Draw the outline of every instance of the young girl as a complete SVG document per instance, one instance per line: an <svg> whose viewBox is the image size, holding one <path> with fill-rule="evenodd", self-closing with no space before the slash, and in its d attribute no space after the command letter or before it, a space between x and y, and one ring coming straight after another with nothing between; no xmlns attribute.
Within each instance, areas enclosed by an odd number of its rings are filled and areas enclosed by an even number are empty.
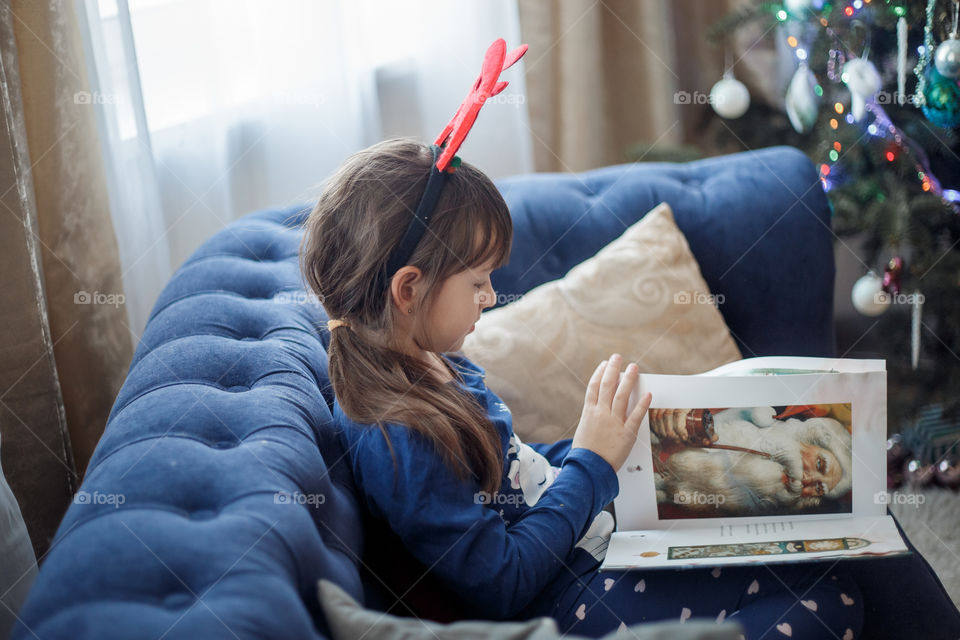
<svg viewBox="0 0 960 640"><path fill-rule="evenodd" d="M621 379L622 358L616 354L598 365L587 385L585 404L574 438L547 445L524 443L513 433L509 409L484 385L484 370L456 352L482 312L495 301L489 274L509 259L513 229L507 206L491 180L466 162L446 178L424 232L407 259L388 269L411 227L436 162L436 151L413 141L393 139L353 155L332 178L308 220L301 256L305 277L330 316L329 375L336 398L334 412L358 486L371 516L397 534L409 551L455 593L475 607L471 617L518 620L545 614L554 618L563 632L598 636L624 625L656 620L731 619L741 623L748 638L854 638L862 626L863 607L857 586L833 563L635 572L597 572L614 522L605 508L618 493L617 469L623 464L652 398L647 393L628 416L626 402L638 378L637 364L629 363Z"/></svg>

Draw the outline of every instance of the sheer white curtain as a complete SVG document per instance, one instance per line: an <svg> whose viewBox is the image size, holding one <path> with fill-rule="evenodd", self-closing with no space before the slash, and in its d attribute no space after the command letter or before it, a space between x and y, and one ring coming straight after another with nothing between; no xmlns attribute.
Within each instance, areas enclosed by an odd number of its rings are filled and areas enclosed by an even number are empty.
<svg viewBox="0 0 960 640"><path fill-rule="evenodd" d="M96 104L110 179L111 209L121 251L131 328L140 333L159 291L170 275L201 242L230 221L258 208L306 203L318 196L320 183L351 153L383 138L408 134L429 143L455 111L478 73L484 49L497 37L504 37L511 48L521 42L515 0L428 1L174 0L78 0L93 85L90 100ZM522 64L507 72L511 85L482 114L475 133L464 143L462 156L495 178L533 170Z"/></svg>

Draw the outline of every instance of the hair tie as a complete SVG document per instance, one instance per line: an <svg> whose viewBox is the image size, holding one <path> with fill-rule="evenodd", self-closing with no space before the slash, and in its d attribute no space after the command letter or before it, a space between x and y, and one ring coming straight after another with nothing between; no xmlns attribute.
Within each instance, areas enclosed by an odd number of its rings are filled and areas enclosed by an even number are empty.
<svg viewBox="0 0 960 640"><path fill-rule="evenodd" d="M343 327L350 328L349 323L343 320L339 319L332 319L327 321L327 329L332 332L334 328Z"/></svg>

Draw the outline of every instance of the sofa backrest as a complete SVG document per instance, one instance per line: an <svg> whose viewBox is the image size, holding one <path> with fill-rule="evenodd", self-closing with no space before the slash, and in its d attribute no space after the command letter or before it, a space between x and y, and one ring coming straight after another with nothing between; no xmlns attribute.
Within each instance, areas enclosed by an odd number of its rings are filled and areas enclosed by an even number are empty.
<svg viewBox="0 0 960 640"><path fill-rule="evenodd" d="M160 295L77 496L67 513L20 617L39 637L158 637L168 630L175 637L228 637L234 628L262 637L315 638L321 619L315 583L321 576L335 581L358 599L364 597L358 567L363 541L359 508L338 439L331 428L331 395L326 374L326 334L314 329L325 317L319 304L304 293L297 267L300 225L307 211L300 208L259 212L234 223L206 242L177 272ZM20 626L19 636L33 637Z"/></svg>
<svg viewBox="0 0 960 640"><path fill-rule="evenodd" d="M814 165L800 150L781 146L684 163L641 163L613 166L577 174L532 174L505 179L497 183L510 207L514 225L514 247L509 264L493 275L493 286L504 301L545 282L562 277L570 268L590 257L661 202L668 202L713 294L724 301L718 306L743 356L782 355L833 356L835 351L833 324L833 291L835 274L831 210Z"/></svg>

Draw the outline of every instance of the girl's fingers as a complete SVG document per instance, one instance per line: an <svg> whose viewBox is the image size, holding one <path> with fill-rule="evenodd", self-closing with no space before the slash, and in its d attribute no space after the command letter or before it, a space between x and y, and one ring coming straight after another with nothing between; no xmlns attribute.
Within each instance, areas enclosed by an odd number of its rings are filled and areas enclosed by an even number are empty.
<svg viewBox="0 0 960 640"><path fill-rule="evenodd" d="M607 362L605 359L597 367L591 376L587 386L585 397L585 404L597 404L601 379L601 377L605 369Z"/></svg>
<svg viewBox="0 0 960 640"><path fill-rule="evenodd" d="M626 422L627 426L635 436L638 432L644 416L648 409L652 401L652 392L646 392L641 397L637 405L631 413Z"/></svg>
<svg viewBox="0 0 960 640"><path fill-rule="evenodd" d="M625 421L629 399L635 386L638 375L638 368L636 364L632 363L627 365L624 375L620 380L613 401L613 412L621 421Z"/></svg>
<svg viewBox="0 0 960 640"><path fill-rule="evenodd" d="M604 407L611 407L613 398L620 372L620 358L619 354L613 354L607 363L607 367L602 376L598 400L598 404Z"/></svg>

